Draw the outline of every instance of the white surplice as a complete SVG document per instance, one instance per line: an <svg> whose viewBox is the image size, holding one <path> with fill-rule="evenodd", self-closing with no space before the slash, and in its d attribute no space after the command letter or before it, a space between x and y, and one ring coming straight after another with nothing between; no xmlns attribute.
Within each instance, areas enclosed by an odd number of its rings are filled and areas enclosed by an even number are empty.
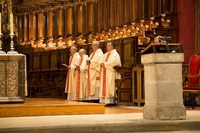
<svg viewBox="0 0 200 133"><path fill-rule="evenodd" d="M115 49L111 51L104 54L101 62L104 62L105 65L106 66L101 68L101 79L100 96L100 103L109 104L113 104L115 101L115 93L116 89L115 84L115 79L119 76L116 71L113 67L116 66L121 66L121 62L120 57L116 50Z"/></svg>
<svg viewBox="0 0 200 133"><path fill-rule="evenodd" d="M87 75L87 83L86 96L87 96L89 100L97 100L99 99L99 95L100 81L100 62L102 58L103 54L102 50L100 49L98 49L91 54L89 60L90 58L90 65L88 66Z"/></svg>
<svg viewBox="0 0 200 133"><path fill-rule="evenodd" d="M68 93L68 98L66 99L70 100L74 100L74 97L72 93L74 92L75 88L74 79L75 81L75 73L74 75L75 68L76 66L74 65L77 61L79 58L80 57L78 53L74 53L76 54L70 56L69 63L70 68L68 70L67 76L65 89L65 93Z"/></svg>

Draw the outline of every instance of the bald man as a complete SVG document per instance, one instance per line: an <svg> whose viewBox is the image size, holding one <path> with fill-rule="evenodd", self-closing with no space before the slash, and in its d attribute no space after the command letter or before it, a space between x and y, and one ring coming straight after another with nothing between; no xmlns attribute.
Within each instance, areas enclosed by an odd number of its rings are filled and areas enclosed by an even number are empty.
<svg viewBox="0 0 200 133"><path fill-rule="evenodd" d="M102 58L103 54L102 50L99 47L99 42L97 41L93 41L91 46L93 50L93 51L90 56L89 59L88 58L86 62L88 66L87 73L87 84L86 95L89 100L99 100L99 96L100 80L100 62Z"/></svg>
<svg viewBox="0 0 200 133"><path fill-rule="evenodd" d="M76 88L75 86L74 95L74 100L82 101L86 99L86 90L87 84L86 73L87 65L86 60L87 58L85 49L80 49L79 52L80 57L79 58L75 64L76 65L75 72L75 83L74 81Z"/></svg>
<svg viewBox="0 0 200 133"><path fill-rule="evenodd" d="M68 70L66 82L65 93L68 93L68 95L67 99L70 100L74 100L74 96L73 93L75 89L75 83L74 85L75 76L74 72L76 67L74 64L76 63L79 58L79 53L78 55L77 48L74 46L73 45L70 49L70 53L71 55L69 61Z"/></svg>

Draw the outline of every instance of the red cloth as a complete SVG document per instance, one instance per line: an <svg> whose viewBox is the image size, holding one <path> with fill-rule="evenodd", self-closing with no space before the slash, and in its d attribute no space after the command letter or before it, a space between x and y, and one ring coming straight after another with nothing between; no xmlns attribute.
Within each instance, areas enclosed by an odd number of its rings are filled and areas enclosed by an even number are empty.
<svg viewBox="0 0 200 133"><path fill-rule="evenodd" d="M189 73L190 71L189 75L198 75L200 70L200 56L196 55L194 55L190 58L189 65ZM189 82L192 84L197 84L199 81L199 79L197 78L189 78Z"/></svg>
<svg viewBox="0 0 200 133"><path fill-rule="evenodd" d="M200 90L200 88L193 86L183 86L183 90Z"/></svg>

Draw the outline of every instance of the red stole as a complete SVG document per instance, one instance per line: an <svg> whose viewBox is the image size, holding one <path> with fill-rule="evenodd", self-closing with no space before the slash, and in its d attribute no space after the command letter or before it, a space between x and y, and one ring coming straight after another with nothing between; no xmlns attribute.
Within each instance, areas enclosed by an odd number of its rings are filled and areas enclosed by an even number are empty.
<svg viewBox="0 0 200 133"><path fill-rule="evenodd" d="M80 68L78 71L77 80L76 93L76 99L80 99ZM81 65L83 60L82 57L79 63L79 68Z"/></svg>
<svg viewBox="0 0 200 133"><path fill-rule="evenodd" d="M90 64L88 67L88 76L87 89L87 96L91 95L90 94L91 89L91 85L90 81L91 83L90 78ZM95 52L93 52L93 54L92 54L90 59L91 61L94 56Z"/></svg>
<svg viewBox="0 0 200 133"><path fill-rule="evenodd" d="M105 98L106 96L106 68L104 66L103 71L103 84L102 93L102 97ZM105 61L106 63L111 53L108 53Z"/></svg>

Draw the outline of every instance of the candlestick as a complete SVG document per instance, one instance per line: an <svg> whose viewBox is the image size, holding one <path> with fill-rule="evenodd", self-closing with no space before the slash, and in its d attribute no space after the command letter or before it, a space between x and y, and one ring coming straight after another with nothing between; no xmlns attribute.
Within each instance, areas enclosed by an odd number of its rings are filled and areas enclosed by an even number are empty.
<svg viewBox="0 0 200 133"><path fill-rule="evenodd" d="M18 54L18 52L14 50L14 44L13 40L14 34L12 31L10 34L11 40L10 47L10 51L7 52L7 54Z"/></svg>
<svg viewBox="0 0 200 133"><path fill-rule="evenodd" d="M10 32L13 33L13 14L11 12L10 17Z"/></svg>

